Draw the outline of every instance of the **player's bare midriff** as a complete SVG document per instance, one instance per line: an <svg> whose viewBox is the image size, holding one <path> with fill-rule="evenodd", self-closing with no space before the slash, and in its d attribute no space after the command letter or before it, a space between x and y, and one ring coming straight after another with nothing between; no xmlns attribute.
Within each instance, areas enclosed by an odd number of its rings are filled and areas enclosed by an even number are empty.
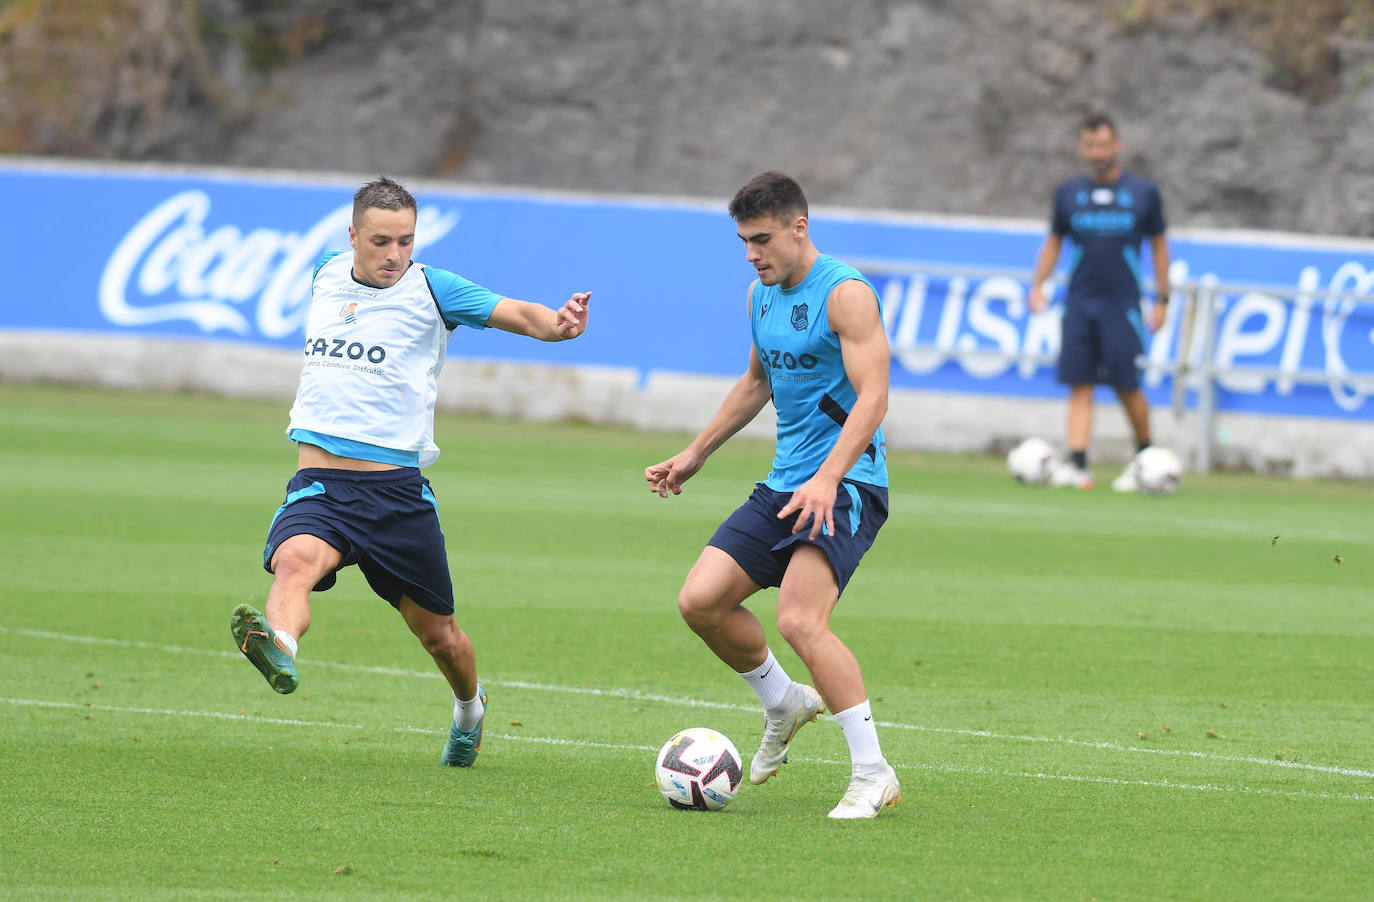
<svg viewBox="0 0 1374 902"><path fill-rule="evenodd" d="M319 446L304 442L300 442L298 454L298 469L313 468L323 468L362 471L375 471L397 469L396 465L385 463L339 456L329 452Z"/></svg>

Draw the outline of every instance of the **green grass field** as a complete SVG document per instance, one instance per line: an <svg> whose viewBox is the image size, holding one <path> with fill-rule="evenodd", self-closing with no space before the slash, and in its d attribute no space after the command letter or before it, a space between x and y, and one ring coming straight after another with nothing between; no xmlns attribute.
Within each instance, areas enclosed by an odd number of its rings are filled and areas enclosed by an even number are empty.
<svg viewBox="0 0 1374 902"><path fill-rule="evenodd" d="M802 733L782 774L714 814L672 811L657 794L652 771L657 747L682 726L714 726L751 756L763 723L752 693L691 635L675 612L676 589L714 526L766 471L771 447L744 441L725 446L680 497L662 501L643 488L642 468L680 449L685 437L578 425L537 425L440 416L441 462L430 470L449 543L461 623L474 638L490 703L484 752L470 771L438 766L451 705L446 686L400 620L353 569L314 601L314 624L301 646L299 691L278 697L233 647L227 621L234 604L261 601L269 580L259 567L263 536L295 461L282 433L287 405L0 385L0 791L4 796L0 897L20 899L1219 899L1369 898L1374 847L1373 485L1191 475L1172 498L1027 489L1011 482L999 459L898 454L892 461L892 517L835 613L834 626L862 660L885 751L903 782L903 802L873 822L834 823L824 817L847 785L848 751L829 717ZM772 629L773 592L754 604L788 670L805 671Z"/></svg>

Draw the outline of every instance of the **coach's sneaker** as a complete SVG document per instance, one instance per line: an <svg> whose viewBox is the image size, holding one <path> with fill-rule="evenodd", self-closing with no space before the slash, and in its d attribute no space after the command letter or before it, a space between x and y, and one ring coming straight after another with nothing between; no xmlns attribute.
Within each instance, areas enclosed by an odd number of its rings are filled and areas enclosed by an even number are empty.
<svg viewBox="0 0 1374 902"><path fill-rule="evenodd" d="M449 766L462 767L472 766L481 748L483 728L486 710L487 694L484 688L479 684L477 694L483 706L483 714L475 728L467 730L459 729L456 723L451 725L450 736L441 756L441 764Z"/></svg>
<svg viewBox="0 0 1374 902"><path fill-rule="evenodd" d="M240 650L262 674L272 688L278 693L287 694L295 690L298 684L298 676L293 656L276 635L261 612L246 604L241 604L234 609L231 615L231 631Z"/></svg>
<svg viewBox="0 0 1374 902"><path fill-rule="evenodd" d="M1125 493L1136 492L1140 489L1138 478L1138 457L1132 459L1123 471L1111 484L1112 489L1117 492Z"/></svg>
<svg viewBox="0 0 1374 902"><path fill-rule="evenodd" d="M1091 473L1087 470L1076 466L1070 462L1065 461L1056 464L1051 473L1049 484L1054 487L1069 487L1087 490L1092 489L1094 484Z"/></svg>
<svg viewBox="0 0 1374 902"><path fill-rule="evenodd" d="M799 729L807 723L815 721L820 713L824 713L824 706L820 695L814 688L794 682L784 699L782 708L777 712L767 712L763 737L758 751L752 759L750 769L750 781L754 784L762 784L772 777L787 760L790 743Z"/></svg>
<svg viewBox="0 0 1374 902"><path fill-rule="evenodd" d="M829 812L828 817L834 819L859 819L876 817L884 807L894 807L900 800L900 785L894 770L887 761L874 765L853 765L849 787L837 806Z"/></svg>

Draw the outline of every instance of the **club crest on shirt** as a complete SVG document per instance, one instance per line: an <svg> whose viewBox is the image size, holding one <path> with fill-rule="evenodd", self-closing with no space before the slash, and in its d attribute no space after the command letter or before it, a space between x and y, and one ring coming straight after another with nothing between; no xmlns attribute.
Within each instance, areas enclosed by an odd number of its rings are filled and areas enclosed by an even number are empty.
<svg viewBox="0 0 1374 902"><path fill-rule="evenodd" d="M354 324L356 321L356 314L357 302L351 302L342 306L339 312L340 318L347 324Z"/></svg>
<svg viewBox="0 0 1374 902"><path fill-rule="evenodd" d="M803 331L807 329L809 325L807 305L804 303L793 306L791 316L791 324L796 331Z"/></svg>

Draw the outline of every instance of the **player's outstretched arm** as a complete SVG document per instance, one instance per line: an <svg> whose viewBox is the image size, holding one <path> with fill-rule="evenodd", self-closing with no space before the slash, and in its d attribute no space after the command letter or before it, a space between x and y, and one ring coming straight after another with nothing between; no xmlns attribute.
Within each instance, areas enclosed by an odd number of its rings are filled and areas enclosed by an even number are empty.
<svg viewBox="0 0 1374 902"><path fill-rule="evenodd" d="M682 484L704 466L705 456L694 452L690 446L669 459L645 468L645 477L651 491L665 498L671 493L681 494Z"/></svg>
<svg viewBox="0 0 1374 902"><path fill-rule="evenodd" d="M665 498L671 493L680 494L683 483L701 469L708 457L727 440L757 416L771 397L771 388L755 350L751 346L749 368L734 385L717 412L688 447L665 461L646 467L645 474L650 490Z"/></svg>
<svg viewBox="0 0 1374 902"><path fill-rule="evenodd" d="M587 329L591 292L577 292L556 311L542 304L502 297L487 320L487 325L512 333L524 335L544 341L561 341L576 338Z"/></svg>

